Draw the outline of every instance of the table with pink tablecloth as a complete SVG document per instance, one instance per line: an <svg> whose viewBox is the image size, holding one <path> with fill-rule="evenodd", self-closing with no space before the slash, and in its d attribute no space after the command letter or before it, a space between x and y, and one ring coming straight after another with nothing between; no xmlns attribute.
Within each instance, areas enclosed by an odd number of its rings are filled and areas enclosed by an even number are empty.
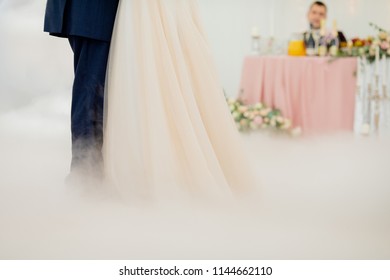
<svg viewBox="0 0 390 280"><path fill-rule="evenodd" d="M283 115L292 120L293 126L302 128L304 133L340 131L352 131L354 126L355 99L356 93L356 82L357 58L341 58L335 59L315 57L262 56L250 56L245 59L242 72L241 85L241 98L247 104L262 102L271 107L280 109Z"/></svg>

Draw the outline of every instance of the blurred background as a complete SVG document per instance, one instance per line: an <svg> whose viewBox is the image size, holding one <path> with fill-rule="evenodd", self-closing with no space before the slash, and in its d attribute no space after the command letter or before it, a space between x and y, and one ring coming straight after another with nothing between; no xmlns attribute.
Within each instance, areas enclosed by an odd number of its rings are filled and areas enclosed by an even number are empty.
<svg viewBox="0 0 390 280"><path fill-rule="evenodd" d="M66 40L51 38L42 32L45 4L45 0L0 0L0 57L1 61L0 70L0 110L4 110L13 106L27 102L34 96L48 94L54 90L70 86L72 75L71 62L71 52ZM200 6L205 28L208 34L223 85L229 96L234 96L238 94L243 57L251 52L251 29L256 26L264 43L270 36L276 37L276 45L286 45L292 33L297 32L302 32L307 29L307 13L311 0L199 0ZM390 27L390 1L384 0L375 0L375 4L368 0L326 0L329 9L328 20L337 20L340 29L350 38L355 37L364 37L374 33L368 22L373 22L384 27Z"/></svg>

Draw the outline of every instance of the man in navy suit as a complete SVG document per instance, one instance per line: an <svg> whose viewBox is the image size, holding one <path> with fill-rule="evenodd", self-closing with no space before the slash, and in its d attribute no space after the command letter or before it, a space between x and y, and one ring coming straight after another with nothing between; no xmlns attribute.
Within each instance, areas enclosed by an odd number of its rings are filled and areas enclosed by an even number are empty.
<svg viewBox="0 0 390 280"><path fill-rule="evenodd" d="M103 117L105 77L111 39L119 0L47 0L44 30L54 36L68 38L69 42L74 54L74 72L75 76L73 85L72 96L71 121L72 143L72 152L71 175L81 170L100 172L102 167L102 155L101 150L103 142Z"/></svg>

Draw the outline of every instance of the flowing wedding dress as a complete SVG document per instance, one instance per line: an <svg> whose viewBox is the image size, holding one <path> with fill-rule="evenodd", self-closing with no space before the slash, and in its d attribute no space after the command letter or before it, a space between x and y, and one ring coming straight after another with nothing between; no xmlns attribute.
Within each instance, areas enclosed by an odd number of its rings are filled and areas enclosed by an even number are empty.
<svg viewBox="0 0 390 280"><path fill-rule="evenodd" d="M107 75L105 107L105 124L103 153L105 165L105 176L110 184L125 195L144 194L163 194L170 195L178 192L226 194L232 195L250 190L256 183L253 172L243 149L241 139L228 108L216 71L210 49L200 22L196 0L120 0L112 42Z"/></svg>

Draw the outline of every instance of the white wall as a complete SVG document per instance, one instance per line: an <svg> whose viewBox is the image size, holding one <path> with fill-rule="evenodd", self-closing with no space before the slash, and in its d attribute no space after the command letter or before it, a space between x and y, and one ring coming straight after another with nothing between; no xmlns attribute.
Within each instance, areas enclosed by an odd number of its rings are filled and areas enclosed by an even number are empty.
<svg viewBox="0 0 390 280"><path fill-rule="evenodd" d="M46 94L60 86L70 87L72 73L71 64L71 53L66 40L51 38L42 32L43 19L45 0L0 0L0 111L17 105L26 102L37 95ZM250 32L253 25L258 26L263 37L269 37L273 21L275 25L275 35L282 43L292 32L304 30L306 23L306 13L310 0L199 0L203 20L214 52L222 83L228 95L236 95L239 87L242 60L250 50ZM329 19L337 19L341 28L349 36L359 35L363 36L373 33L367 22L373 21L390 30L390 0L327 0L330 10Z"/></svg>

